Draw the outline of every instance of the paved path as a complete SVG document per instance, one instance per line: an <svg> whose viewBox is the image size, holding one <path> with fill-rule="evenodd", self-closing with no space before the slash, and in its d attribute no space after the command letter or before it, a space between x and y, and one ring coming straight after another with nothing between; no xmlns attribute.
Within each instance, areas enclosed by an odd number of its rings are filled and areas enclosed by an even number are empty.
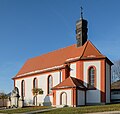
<svg viewBox="0 0 120 114"><path fill-rule="evenodd" d="M57 109L59 108L49 108L51 109L46 109L34 111L23 113L20 114L33 114L38 113L45 112Z"/></svg>
<svg viewBox="0 0 120 114"><path fill-rule="evenodd" d="M102 112L90 113L85 113L88 114L120 114L120 111L108 111L106 112Z"/></svg>

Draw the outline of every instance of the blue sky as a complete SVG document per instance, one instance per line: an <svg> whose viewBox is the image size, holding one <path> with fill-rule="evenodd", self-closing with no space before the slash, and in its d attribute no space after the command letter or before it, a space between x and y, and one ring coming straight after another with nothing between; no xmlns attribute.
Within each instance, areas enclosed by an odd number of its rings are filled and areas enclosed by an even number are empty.
<svg viewBox="0 0 120 114"><path fill-rule="evenodd" d="M84 18L88 20L88 39L105 55L111 60L114 61L120 59L120 14L120 0L0 0L0 50L1 54L0 59L0 91L9 92L13 89L13 82L11 78L14 77L19 70L27 59L64 47L71 45L76 43L75 32L75 25L76 21L80 18L80 7L83 6L84 10Z"/></svg>

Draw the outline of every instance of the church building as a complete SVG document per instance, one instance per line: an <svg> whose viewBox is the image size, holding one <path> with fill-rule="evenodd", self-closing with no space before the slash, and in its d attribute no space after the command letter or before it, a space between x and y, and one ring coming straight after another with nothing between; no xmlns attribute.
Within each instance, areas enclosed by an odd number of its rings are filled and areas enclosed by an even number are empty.
<svg viewBox="0 0 120 114"><path fill-rule="evenodd" d="M75 107L83 105L88 105L103 104L110 103L111 95L110 96L111 80L111 66L113 63L96 48L87 38L87 30L88 32L87 23L88 23L81 15L81 17L76 23L76 44L71 45L39 56L29 59L28 59L19 71L15 77L13 77L14 83L14 87L17 87L19 91L20 98L18 98L24 100L24 106L38 105L45 106L54 106L59 107L66 106ZM34 95L32 91L35 88L40 88L43 90L43 94Z"/></svg>

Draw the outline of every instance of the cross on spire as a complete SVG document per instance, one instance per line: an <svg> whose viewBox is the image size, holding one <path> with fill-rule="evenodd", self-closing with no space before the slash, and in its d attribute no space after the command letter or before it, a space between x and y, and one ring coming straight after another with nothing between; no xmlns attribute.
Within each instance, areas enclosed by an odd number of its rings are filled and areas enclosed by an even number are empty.
<svg viewBox="0 0 120 114"><path fill-rule="evenodd" d="M83 19L83 7L81 5L80 9L81 7L81 19Z"/></svg>

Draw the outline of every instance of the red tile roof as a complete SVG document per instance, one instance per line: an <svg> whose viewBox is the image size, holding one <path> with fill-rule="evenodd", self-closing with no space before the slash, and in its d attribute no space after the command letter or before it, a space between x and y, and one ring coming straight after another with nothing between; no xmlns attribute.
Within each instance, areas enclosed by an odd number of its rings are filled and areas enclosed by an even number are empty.
<svg viewBox="0 0 120 114"><path fill-rule="evenodd" d="M37 70L41 70L46 69L53 67L63 65L67 59L72 60L74 58L78 57L82 59L91 58L97 58L106 57L102 55L93 45L90 41L87 41L84 45L80 47L76 47L76 45L75 44L58 50L56 50L52 52L50 52L46 54L44 54L40 56L38 56L34 58L28 59L26 62L17 74L13 79L19 77L17 76L21 77L24 74L31 72L33 72Z"/></svg>
<svg viewBox="0 0 120 114"><path fill-rule="evenodd" d="M104 56L103 56L97 48L89 41L88 41L87 45L84 50L83 55L81 58L82 59L87 58L91 58L89 57L93 58L106 57Z"/></svg>
<svg viewBox="0 0 120 114"><path fill-rule="evenodd" d="M60 89L69 88L78 87L82 89L86 89L87 88L83 85L82 81L76 78L72 77L69 76L69 77L59 84L52 88L53 89Z"/></svg>

